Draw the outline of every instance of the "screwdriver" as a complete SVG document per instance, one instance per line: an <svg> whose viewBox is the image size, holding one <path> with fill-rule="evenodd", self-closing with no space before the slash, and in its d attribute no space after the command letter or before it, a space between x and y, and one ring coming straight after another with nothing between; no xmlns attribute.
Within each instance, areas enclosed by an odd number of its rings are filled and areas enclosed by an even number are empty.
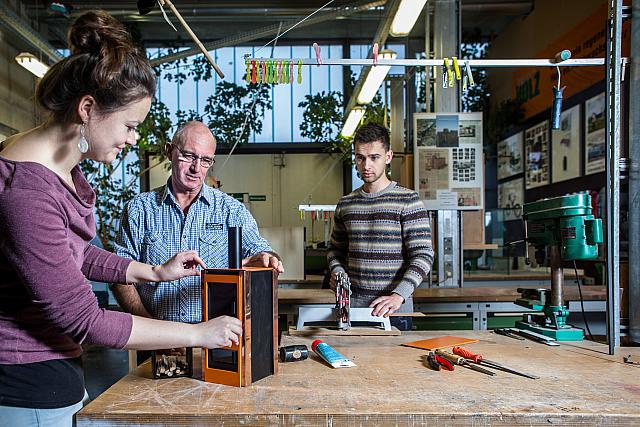
<svg viewBox="0 0 640 427"><path fill-rule="evenodd" d="M436 354L449 361L455 364L466 367L473 370L492 376L496 375L495 373L489 370L470 364L464 357L460 357L442 350L436 349Z"/></svg>
<svg viewBox="0 0 640 427"><path fill-rule="evenodd" d="M485 360L481 354L475 354L463 348L459 347L454 347L452 352L456 355L461 356L466 359L468 359L474 363L487 366L496 369L522 376L532 379L538 379L539 377L522 372L516 370L505 366L493 361L486 359Z"/></svg>

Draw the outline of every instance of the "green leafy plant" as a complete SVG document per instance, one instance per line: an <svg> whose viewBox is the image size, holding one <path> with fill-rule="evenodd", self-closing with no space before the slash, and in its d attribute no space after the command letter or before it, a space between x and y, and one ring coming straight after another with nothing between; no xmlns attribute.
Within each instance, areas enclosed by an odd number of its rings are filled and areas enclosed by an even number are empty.
<svg viewBox="0 0 640 427"><path fill-rule="evenodd" d="M242 86L223 81L217 84L214 94L209 97L204 108L205 114L204 119L208 119L208 125L212 130L219 144L232 145L237 139L241 143L247 143L251 133L260 134L262 130L262 122L265 112L271 109L270 90L270 85L265 84Z"/></svg>
<svg viewBox="0 0 640 427"><path fill-rule="evenodd" d="M344 137L340 132L344 123L344 116L345 100L341 92L331 91L327 93L323 91L312 95L306 95L305 100L299 103L298 107L304 108L303 115L303 120L300 126L301 136L308 138L313 142L327 143L327 150L331 153L339 154L342 161L347 165L351 165L351 156L353 137ZM385 124L387 111L379 92L374 98L371 103L364 106L365 112L361 124L372 122ZM356 82L354 73L352 71L346 93L352 93Z"/></svg>
<svg viewBox="0 0 640 427"><path fill-rule="evenodd" d="M130 147L121 153L120 157L112 164L97 163L90 160L83 161L80 167L97 194L95 212L97 235L103 247L109 251L113 251L113 242L116 236L120 216L125 203L137 194L137 186L123 183L122 179L113 176L128 154L132 154L136 159L139 152L139 147ZM135 174L140 168L139 159L125 164L125 170L130 174Z"/></svg>
<svg viewBox="0 0 640 427"><path fill-rule="evenodd" d="M313 142L320 143L333 143L338 136L343 124L343 117L344 101L342 93L335 91L330 91L326 93L323 91L314 95L306 95L305 100L299 103L298 107L304 108L303 115L303 120L300 126L301 136L309 139Z"/></svg>

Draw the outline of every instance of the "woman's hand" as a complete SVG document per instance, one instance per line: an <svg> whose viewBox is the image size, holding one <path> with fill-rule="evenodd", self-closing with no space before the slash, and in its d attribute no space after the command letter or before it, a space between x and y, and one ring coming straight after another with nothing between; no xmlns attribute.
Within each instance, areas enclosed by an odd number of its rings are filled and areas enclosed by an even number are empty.
<svg viewBox="0 0 640 427"><path fill-rule="evenodd" d="M152 267L157 279L156 282L162 282L171 281L190 276L197 276L201 273L197 268L198 264L203 268L207 267L198 255L196 251L192 250L190 251L180 252L175 255L164 264Z"/></svg>
<svg viewBox="0 0 640 427"><path fill-rule="evenodd" d="M197 325L199 334L198 341L202 347L210 348L217 348L228 347L233 344L238 345L239 339L242 335L242 324L240 320L236 318L227 316L221 316Z"/></svg>

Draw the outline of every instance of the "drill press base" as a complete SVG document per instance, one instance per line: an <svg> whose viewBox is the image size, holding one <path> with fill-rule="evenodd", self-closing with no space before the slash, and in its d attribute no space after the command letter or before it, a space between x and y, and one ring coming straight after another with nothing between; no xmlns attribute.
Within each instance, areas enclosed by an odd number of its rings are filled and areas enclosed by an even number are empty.
<svg viewBox="0 0 640 427"><path fill-rule="evenodd" d="M519 321L515 325L516 328L529 330L555 339L557 341L580 341L584 339L584 330L567 326L563 328L557 329L544 327L534 323Z"/></svg>

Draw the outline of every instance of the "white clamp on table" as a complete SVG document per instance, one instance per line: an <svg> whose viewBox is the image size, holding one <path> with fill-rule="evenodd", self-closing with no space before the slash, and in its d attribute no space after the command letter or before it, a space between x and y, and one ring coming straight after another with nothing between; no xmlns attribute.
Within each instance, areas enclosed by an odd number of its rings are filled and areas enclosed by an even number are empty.
<svg viewBox="0 0 640 427"><path fill-rule="evenodd" d="M365 323L374 327L382 329L386 331L391 331L391 325L388 317L376 316L372 316L372 308L368 307L354 308L350 306L350 298L351 294L349 278L345 273L341 272L337 274L336 283L336 303L335 307L319 306L300 306L298 312L297 330L300 331L306 326L317 325L321 323L334 326L337 322L337 328L341 330L348 330L355 323Z"/></svg>

